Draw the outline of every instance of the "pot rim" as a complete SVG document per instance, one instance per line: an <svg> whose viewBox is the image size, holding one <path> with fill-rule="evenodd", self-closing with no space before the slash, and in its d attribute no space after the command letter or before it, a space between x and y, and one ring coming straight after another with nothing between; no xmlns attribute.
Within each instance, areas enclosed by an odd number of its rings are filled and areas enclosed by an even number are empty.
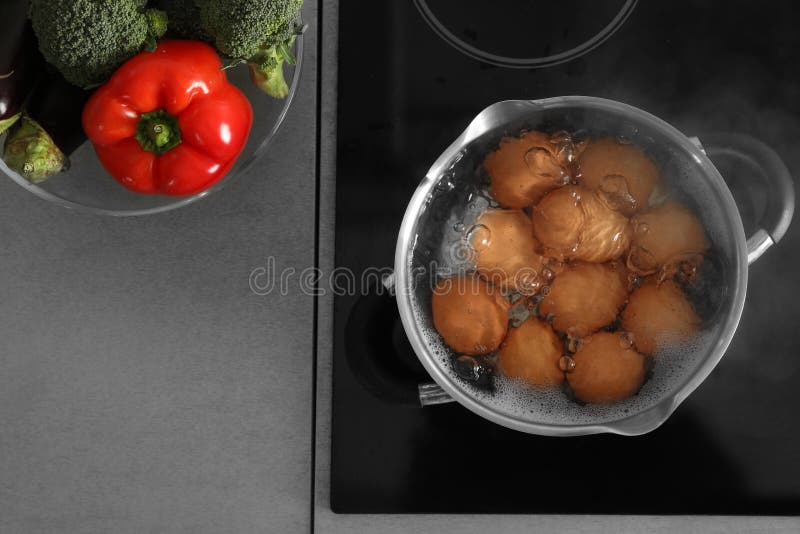
<svg viewBox="0 0 800 534"><path fill-rule="evenodd" d="M413 195L407 207L399 232L395 254L396 297L402 323L417 356L434 381L463 406L475 413L503 426L528 433L552 436L584 435L607 432L623 435L639 435L653 430L662 424L675 410L708 376L721 359L732 339L742 314L747 287L748 271L746 238L740 214L730 191L719 172L699 145L665 121L633 106L612 100L597 97L573 95L533 100L507 100L490 105L478 114L461 134L442 154L431 167ZM502 413L479 401L459 386L451 376L445 373L425 345L420 327L414 317L411 302L413 292L409 285L409 254L412 242L416 237L417 218L446 167L465 146L503 122L491 119L501 110L524 113L565 106L576 106L607 111L633 118L663 132L693 157L718 195L722 209L730 222L736 245L735 283L731 285L732 305L707 356L697 369L672 393L645 410L625 417L601 423L573 424L556 424L536 422Z"/></svg>

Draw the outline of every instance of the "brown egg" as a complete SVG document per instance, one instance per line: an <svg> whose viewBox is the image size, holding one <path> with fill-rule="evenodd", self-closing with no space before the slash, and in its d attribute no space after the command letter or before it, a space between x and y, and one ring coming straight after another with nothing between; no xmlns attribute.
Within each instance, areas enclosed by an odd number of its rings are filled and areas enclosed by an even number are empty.
<svg viewBox="0 0 800 534"><path fill-rule="evenodd" d="M567 375L567 380L573 393L579 400L589 403L613 403L631 396L639 390L644 382L646 372L645 357L631 347L623 333L598 332L584 343L572 357L575 366Z"/></svg>
<svg viewBox="0 0 800 534"><path fill-rule="evenodd" d="M567 265L555 278L547 294L539 304L540 315L553 315L552 325L554 329L576 339L582 338L613 322L627 298L627 270L620 263L608 263L602 264L578 262Z"/></svg>
<svg viewBox="0 0 800 534"><path fill-rule="evenodd" d="M564 379L564 373L559 369L558 362L563 352L563 344L547 323L534 317L530 317L518 327L510 330L499 351L497 365L500 372L510 378L521 380L532 385L541 386L560 385Z"/></svg>
<svg viewBox="0 0 800 534"><path fill-rule="evenodd" d="M707 251L710 245L707 239L701 222L689 209L675 202L669 202L645 213L634 216L630 221L633 232L631 248L628 255L628 266L631 270L643 275L653 273L660 269L668 271L684 261L697 266L702 260L702 254Z"/></svg>
<svg viewBox="0 0 800 534"><path fill-rule="evenodd" d="M660 179L660 173L657 167L641 148L631 144L623 144L613 138L604 138L596 141L589 142L578 160L578 181L581 185L597 192L610 208L615 209L629 216L636 212L647 209L649 197Z"/></svg>
<svg viewBox="0 0 800 534"><path fill-rule="evenodd" d="M698 332L701 321L682 290L676 283L669 279L665 280L659 284L656 277L649 277L631 294L628 304L622 314L622 328L633 335L633 341L637 349L644 354L653 354L670 344L683 342L689 339Z"/></svg>
<svg viewBox="0 0 800 534"><path fill-rule="evenodd" d="M509 304L499 290L477 276L465 276L463 277L442 279L435 287L432 298L432 310L434 326L447 344L456 352L471 355L487 354L497 349L507 334Z"/></svg>
<svg viewBox="0 0 800 534"><path fill-rule="evenodd" d="M470 245L476 253L476 264L479 273L491 282L504 290L514 289L524 294L531 295L537 293L544 282L541 276L543 258L535 252L537 244L533 235L532 222L522 210L507 210L497 209L484 212L479 218L472 232Z"/></svg>
<svg viewBox="0 0 800 534"><path fill-rule="evenodd" d="M525 208L535 203L547 192L568 182L570 178L569 167L569 159L570 151L563 138L551 137L544 133L533 131L525 134L518 138L506 138L502 140L498 149L488 155L484 163L484 167L491 180L490 190L495 199L505 208Z"/></svg>
<svg viewBox="0 0 800 534"><path fill-rule="evenodd" d="M544 255L559 259L575 259L601 263L621 257L629 247L631 234L628 219L621 214L608 208L594 193L579 186L569 185L548 193L534 208L532 218L535 237L542 243Z"/></svg>
<svg viewBox="0 0 800 534"><path fill-rule="evenodd" d="M585 192L577 186L569 185L554 191L545 196L533 209L532 220L535 237L539 240L543 247L548 251L548 255L568 257L577 250L586 217L581 202L581 194Z"/></svg>

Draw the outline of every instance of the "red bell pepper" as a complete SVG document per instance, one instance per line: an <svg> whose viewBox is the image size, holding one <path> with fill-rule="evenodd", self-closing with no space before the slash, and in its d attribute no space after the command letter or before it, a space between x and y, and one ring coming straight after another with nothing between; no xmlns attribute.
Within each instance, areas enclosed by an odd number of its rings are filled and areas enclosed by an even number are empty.
<svg viewBox="0 0 800 534"><path fill-rule="evenodd" d="M194 194L207 189L227 173L244 147L252 124L252 107L242 92L228 82L219 57L212 47L202 42L174 40L161 42L154 52L142 52L121 66L106 83L94 93L84 108L82 120L85 131L105 169L125 187L136 192L177 196Z"/></svg>

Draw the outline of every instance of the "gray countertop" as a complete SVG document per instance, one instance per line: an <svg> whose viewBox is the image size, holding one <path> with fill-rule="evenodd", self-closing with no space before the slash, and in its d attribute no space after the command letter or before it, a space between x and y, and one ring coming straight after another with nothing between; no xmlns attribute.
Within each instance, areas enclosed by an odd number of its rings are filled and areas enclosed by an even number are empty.
<svg viewBox="0 0 800 534"><path fill-rule="evenodd" d="M333 268L335 160L336 1L324 0L323 58L317 63L317 1L305 0L304 19L309 22L301 87L286 121L266 156L251 171L218 194L175 212L144 218L116 219L85 215L43 202L8 180L0 180L0 225L6 238L0 252L0 335L0 533L283 532L322 532L454 532L517 531L612 532L648 530L658 532L798 531L797 518L711 518L516 516L362 516L333 514L329 508L331 319L332 297L319 299L316 402L314 422L313 299L291 284L289 293L255 294L249 287L250 274L276 257L276 268L314 266L315 157L317 73L322 75L319 267Z"/></svg>
<svg viewBox="0 0 800 534"><path fill-rule="evenodd" d="M310 530L313 298L299 293L256 295L249 288L250 273L276 256L278 265L313 266L316 114L316 31L307 32L301 87L283 126L263 160L221 192L185 208L157 216L119 219L81 214L41 201L9 180L0 180L0 225L4 238L0 253L0 337L0 533L35 532L96 533L189 532L306 532ZM317 2L306 0L304 19L316 29Z"/></svg>

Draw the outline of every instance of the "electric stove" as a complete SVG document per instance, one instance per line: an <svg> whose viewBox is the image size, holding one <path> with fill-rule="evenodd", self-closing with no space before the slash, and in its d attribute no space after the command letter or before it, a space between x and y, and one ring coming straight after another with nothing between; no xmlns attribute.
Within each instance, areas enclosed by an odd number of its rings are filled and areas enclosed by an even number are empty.
<svg viewBox="0 0 800 534"><path fill-rule="evenodd" d="M800 172L800 73L796 59L800 51L800 6L794 2L679 0L669 2L457 0L362 2L347 0L340 4L336 229L336 267L355 272L358 286L335 297L331 507L340 513L532 513L796 515L800 510L800 281L800 225L794 224L782 241L751 266L746 307L737 334L719 366L660 429L638 437L607 435L555 438L528 435L492 424L455 403L422 408L417 401L417 384L430 381L406 340L393 297L380 286L379 274L392 267L397 234L407 202L430 165L481 109L498 100L589 94L626 102L663 118L690 136L714 131L747 133L773 146L795 176ZM754 231L768 204L745 172L728 162L719 161L720 171L730 180L748 232Z"/></svg>

